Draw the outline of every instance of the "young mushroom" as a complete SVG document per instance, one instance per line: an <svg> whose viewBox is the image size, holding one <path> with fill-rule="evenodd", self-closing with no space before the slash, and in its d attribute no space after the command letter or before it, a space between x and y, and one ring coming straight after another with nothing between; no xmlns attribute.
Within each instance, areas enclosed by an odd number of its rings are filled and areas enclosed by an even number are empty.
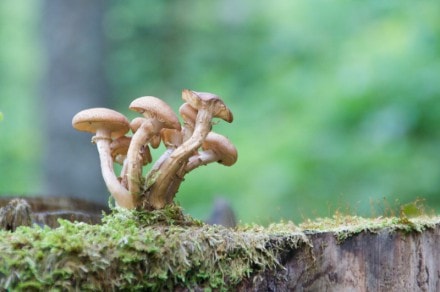
<svg viewBox="0 0 440 292"><path fill-rule="evenodd" d="M150 183L151 188L147 190L148 196L148 201L152 208L159 209L172 202L175 193L168 191L174 180L179 179L176 176L177 173L186 163L188 159L202 144L212 127L212 118L220 118L228 122L232 122L233 116L231 112L219 97L211 93L193 91L185 89L182 92L182 99L197 111L197 113L194 130L190 138L181 144L161 166L159 171L159 175L154 178L154 184ZM149 175L146 180L150 182L153 178Z"/></svg>
<svg viewBox="0 0 440 292"><path fill-rule="evenodd" d="M180 131L176 129L168 129L166 128L161 130L160 137L164 144L167 149L175 149L182 144L182 136L181 131Z"/></svg>
<svg viewBox="0 0 440 292"><path fill-rule="evenodd" d="M161 139L166 147L166 151L160 156L151 169L146 178L144 187L147 189L155 182L155 178L159 172L158 172L162 165L170 156L176 148L182 144L182 136L181 131L174 129L161 129Z"/></svg>
<svg viewBox="0 0 440 292"><path fill-rule="evenodd" d="M235 146L225 137L219 134L210 131L202 145L203 150L196 155L190 157L188 162L185 168L185 172L189 172L198 167L202 165L205 165L213 162L217 162L226 166L230 166L234 164L237 160L237 150Z"/></svg>
<svg viewBox="0 0 440 292"><path fill-rule="evenodd" d="M90 132L96 135L91 139L97 146L99 154L103 178L109 191L119 207L130 208L161 209L172 202L185 175L197 167L213 162L218 162L228 166L234 164L237 159L237 150L226 137L211 132L214 118L220 118L230 123L233 119L232 113L219 97L211 93L193 91L185 89L182 93L182 98L186 103L180 107L179 111L184 121L183 131L176 115L166 103L156 97L148 96L137 98L128 107L144 116L135 119L130 123L121 113L105 108L95 108L82 111L73 117L72 124L75 129ZM147 175L143 184L142 171L142 166L152 161L149 145L154 148L158 147L161 141L165 144L166 150L155 163ZM116 177L113 167L113 161L123 165L120 180ZM124 136L130 129L134 132L131 137Z"/></svg>
<svg viewBox="0 0 440 292"><path fill-rule="evenodd" d="M127 152L131 141L131 137L123 136L113 140L110 144L111 155L114 162L119 163L117 164L123 165L126 158Z"/></svg>
<svg viewBox="0 0 440 292"><path fill-rule="evenodd" d="M203 151L199 152L189 158L187 164L179 170L176 174L176 178L171 184L168 189L168 193L177 193L177 191L186 174L190 172L199 166L206 165L213 162L217 162L226 166L230 166L234 164L237 160L237 150L235 146L225 137L219 134L210 131L205 140L202 144Z"/></svg>
<svg viewBox="0 0 440 292"><path fill-rule="evenodd" d="M177 117L169 106L164 101L152 96L146 96L135 99L128 108L141 114L145 117L145 121L141 125L134 134L127 155L127 163L128 167L127 171L128 181L128 188L132 195L136 197L140 194L140 187L142 172L141 163L139 159L139 154L143 146L151 140L153 136L160 135L160 131L164 128L172 128L181 131L181 127Z"/></svg>
<svg viewBox="0 0 440 292"><path fill-rule="evenodd" d="M125 135L129 130L129 122L125 116L113 110L105 108L92 108L81 111L72 118L72 125L76 130L89 132L95 134L91 141L96 144L99 153L102 175L108 190L114 198L118 206L128 208L134 208L134 201L129 191L120 184L114 172L113 165L113 160L111 156L110 144L112 140Z"/></svg>
<svg viewBox="0 0 440 292"><path fill-rule="evenodd" d="M131 142L131 137L123 136L113 140L110 144L111 155L114 162L115 162L123 166L121 170L119 179L121 184L127 189L127 180L126 176L127 170L126 172L127 166L127 159L126 159L129 146ZM150 150L148 146L149 145L145 145L141 148L140 155L143 165L147 165L147 164L152 162L152 158Z"/></svg>
<svg viewBox="0 0 440 292"><path fill-rule="evenodd" d="M134 133L140 128L142 124L146 119L142 117L135 117L130 123L130 128L133 133ZM152 148L155 149L159 147L161 140L160 135L156 135L152 136L149 142Z"/></svg>

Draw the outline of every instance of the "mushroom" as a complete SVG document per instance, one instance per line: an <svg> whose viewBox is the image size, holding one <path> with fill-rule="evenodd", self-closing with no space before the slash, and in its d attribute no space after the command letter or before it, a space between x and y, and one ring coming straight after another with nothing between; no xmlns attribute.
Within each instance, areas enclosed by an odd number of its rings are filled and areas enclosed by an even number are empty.
<svg viewBox="0 0 440 292"><path fill-rule="evenodd" d="M187 164L176 173L176 179L172 181L172 182L168 189L168 193L176 193L178 189L186 174L198 167L204 165L214 162L217 162L226 166L230 166L234 164L237 160L238 155L236 147L225 137L219 134L210 131L205 140L202 144L203 151L199 152L189 158Z"/></svg>
<svg viewBox="0 0 440 292"><path fill-rule="evenodd" d="M127 171L128 183L128 188L131 193L136 196L139 194L142 171L139 158L139 154L143 146L151 140L153 136L158 135L163 128L172 128L181 131L181 127L177 117L169 106L164 101L152 96L145 96L136 99L130 104L129 109L144 115L145 119L141 125L134 134L127 155L127 163L128 167Z"/></svg>
<svg viewBox="0 0 440 292"><path fill-rule="evenodd" d="M234 164L237 160L237 150L235 146L225 137L219 134L210 131L205 140L202 144L203 151L189 158L189 160L185 168L185 172L189 172L198 167L213 162L217 162L226 166L230 166Z"/></svg>
<svg viewBox="0 0 440 292"><path fill-rule="evenodd" d="M123 166L120 173L120 180L122 185L127 189L127 181L126 177L127 169L127 159L126 159L129 146L131 141L131 137L123 136L113 140L110 144L111 154L113 161ZM141 146L140 155L142 159L142 164L145 165L152 162L152 158L150 150L148 145Z"/></svg>
<svg viewBox="0 0 440 292"><path fill-rule="evenodd" d="M184 126L182 129L183 142L189 139L194 131L195 121L197 117L197 110L196 110L187 103L185 103L179 108L179 112L184 121Z"/></svg>
<svg viewBox="0 0 440 292"><path fill-rule="evenodd" d="M126 157L127 152L131 141L131 137L123 136L113 140L110 144L111 155L114 162L118 163L118 164L122 165Z"/></svg>
<svg viewBox="0 0 440 292"><path fill-rule="evenodd" d="M161 130L161 139L167 149L175 149L182 144L182 135L180 131L175 129L168 129L166 128Z"/></svg>
<svg viewBox="0 0 440 292"><path fill-rule="evenodd" d="M139 117L135 117L130 123L130 128L133 133L135 133L145 120L145 118ZM160 136L159 134L157 135L152 136L149 142L152 148L155 149L159 147L161 141Z"/></svg>
<svg viewBox="0 0 440 292"><path fill-rule="evenodd" d="M158 174L158 172L163 163L169 158L171 154L176 148L182 144L182 136L181 131L174 129L168 129L166 128L161 130L161 139L167 149L160 157L153 166L147 176L145 187L147 189L155 182L155 178Z"/></svg>
<svg viewBox="0 0 440 292"><path fill-rule="evenodd" d="M102 175L108 190L114 198L118 206L129 208L134 208L134 202L130 192L120 184L114 172L113 165L113 161L111 155L110 144L112 140L125 135L129 129L129 122L125 116L113 110L105 108L90 108L77 113L72 120L72 125L76 130L89 132L95 134L91 141L96 144L99 153Z"/></svg>
<svg viewBox="0 0 440 292"><path fill-rule="evenodd" d="M149 195L149 204L155 209L161 209L167 204L171 202L176 192L167 190L173 185L173 180L177 179L176 175L179 170L184 167L188 159L202 144L212 127L212 118L220 118L228 122L232 122L233 116L231 112L224 103L218 96L211 93L201 92L197 92L186 89L182 90L182 98L192 107L197 110L196 120L194 130L190 138L175 150L165 162L161 165L158 176L154 178L154 183L149 185L152 187L147 191ZM149 173L147 177L147 181L151 181L152 177ZM155 173L151 175L157 175Z"/></svg>
<svg viewBox="0 0 440 292"><path fill-rule="evenodd" d="M142 158L143 164L143 165L147 165L148 163L152 162L152 158L150 150L148 146L148 142L141 147L140 154ZM130 122L130 127L133 133L133 135L146 119L145 118L137 117ZM159 144L160 142L160 135L156 135L151 138L159 137ZM158 146L151 144L154 149L158 147ZM128 153L128 148L127 151Z"/></svg>
<svg viewBox="0 0 440 292"><path fill-rule="evenodd" d="M165 129L161 130L161 139L164 143L164 144L167 149L162 155L156 163L152 169L154 171L159 169L162 164L171 154L175 149L182 144L182 136L181 132L175 129Z"/></svg>
<svg viewBox="0 0 440 292"><path fill-rule="evenodd" d="M232 113L220 98L216 95L211 93L205 92L198 92L186 89L182 90L182 99L188 103L192 107L198 111L197 118L200 118L199 115L200 112L204 112L206 111L211 113L213 117L220 118L230 123L233 121L233 117Z"/></svg>

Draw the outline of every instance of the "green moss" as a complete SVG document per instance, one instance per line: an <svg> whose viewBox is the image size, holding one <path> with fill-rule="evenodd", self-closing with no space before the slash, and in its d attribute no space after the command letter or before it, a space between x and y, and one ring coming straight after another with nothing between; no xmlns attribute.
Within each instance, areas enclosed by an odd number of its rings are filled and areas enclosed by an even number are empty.
<svg viewBox="0 0 440 292"><path fill-rule="evenodd" d="M421 216L413 218L409 218L405 216L397 217L388 217L366 218L355 216L348 216L336 214L331 218L320 218L313 221L309 220L299 225L299 226L306 234L324 232L333 232L340 243L350 237L365 231L373 232L377 232L384 229L388 229L390 231L417 232L421 232L428 228L433 228L435 225L440 224L440 218L433 216Z"/></svg>
<svg viewBox="0 0 440 292"><path fill-rule="evenodd" d="M229 290L245 278L257 272L269 269L282 268L279 260L282 252L310 244L306 234L322 232L333 232L340 241L363 231L376 232L385 228L410 232L419 232L439 224L440 218L436 217L398 218L383 218L369 219L353 216L336 215L332 218L328 218L305 222L298 226L290 222L282 222L264 227L256 225L248 225L230 229L219 226L210 226L184 215L179 207L172 206L160 211L146 212L119 210L105 216L102 225L91 225L60 220L61 227L54 229L34 227L20 227L14 232L0 231L0 289L24 291L49 289L60 290L172 290L177 287L191 288L196 286L210 289Z"/></svg>
<svg viewBox="0 0 440 292"><path fill-rule="evenodd" d="M224 289L235 285L253 272L279 267L278 252L284 248L286 244L296 247L307 240L293 225L283 228L274 226L266 229L259 226L248 226L233 230L218 226L210 226L183 216L177 207L171 207L159 212L144 213L140 212L119 211L105 217L102 225L90 225L60 220L61 227L54 229L35 227L20 227L14 232L0 231L0 288L17 290L43 289L78 290L144 290L148 288L152 290L172 290L175 286L192 287L197 286ZM290 237L287 242L284 238L287 233Z"/></svg>

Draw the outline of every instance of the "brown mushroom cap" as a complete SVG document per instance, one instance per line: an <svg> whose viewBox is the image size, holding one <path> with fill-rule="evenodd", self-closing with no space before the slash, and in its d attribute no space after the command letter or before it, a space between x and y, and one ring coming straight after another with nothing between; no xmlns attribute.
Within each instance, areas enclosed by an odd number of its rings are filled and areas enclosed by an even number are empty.
<svg viewBox="0 0 440 292"><path fill-rule="evenodd" d="M114 140L110 143L110 147L112 159L115 160L116 156L121 155L126 155L131 141L131 137L123 136Z"/></svg>
<svg viewBox="0 0 440 292"><path fill-rule="evenodd" d="M234 164L237 160L238 156L236 147L225 137L219 134L212 132L210 132L207 136L205 140L202 145L202 150L210 150L214 152L219 156L219 160L217 162L222 164L226 166L230 166Z"/></svg>
<svg viewBox="0 0 440 292"><path fill-rule="evenodd" d="M149 145L145 145L141 147L140 154L142 158L142 165L147 165L147 164L152 162L152 157L150 149L148 146Z"/></svg>
<svg viewBox="0 0 440 292"><path fill-rule="evenodd" d="M211 93L205 92L198 92L186 89L182 90L182 99L188 103L195 109L199 110L205 107L209 104L213 106L213 116L224 120L230 123L233 121L233 117L232 113L222 100L216 95Z"/></svg>
<svg viewBox="0 0 440 292"><path fill-rule="evenodd" d="M164 128L172 128L180 130L181 126L179 121L177 117L169 105L160 99L152 96L144 96L136 99L130 104L129 109L137 112L143 114L147 118L152 118L157 120L164 124Z"/></svg>
<svg viewBox="0 0 440 292"><path fill-rule="evenodd" d="M166 148L172 148L174 149L181 145L183 141L182 140L182 135L180 131L175 129L162 129L161 132L161 138Z"/></svg>
<svg viewBox="0 0 440 292"><path fill-rule="evenodd" d="M111 133L110 138L117 138L122 136L126 134L129 130L129 121L125 116L118 112L110 109L104 108L92 108L81 111L74 116L72 120L72 125L76 130L88 132L96 134L99 129L105 129Z"/></svg>
<svg viewBox="0 0 440 292"><path fill-rule="evenodd" d="M130 128L133 133L135 133L140 127L145 120L146 119L141 117L137 117L133 119L130 123Z"/></svg>
<svg viewBox="0 0 440 292"><path fill-rule="evenodd" d="M194 108L188 103L184 103L179 109L179 112L185 122L185 123L189 123L194 126L197 115L197 110Z"/></svg>
<svg viewBox="0 0 440 292"><path fill-rule="evenodd" d="M135 117L130 123L130 127L132 132L134 133L138 130L141 125L146 119L141 117ZM153 136L152 136L149 142L152 148L155 149L159 147L160 145L161 139L160 134L158 134Z"/></svg>

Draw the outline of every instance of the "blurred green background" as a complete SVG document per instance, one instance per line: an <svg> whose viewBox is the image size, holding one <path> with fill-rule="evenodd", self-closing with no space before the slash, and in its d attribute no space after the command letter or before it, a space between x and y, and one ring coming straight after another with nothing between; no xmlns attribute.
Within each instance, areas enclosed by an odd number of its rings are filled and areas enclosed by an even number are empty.
<svg viewBox="0 0 440 292"><path fill-rule="evenodd" d="M102 17L97 23L102 32L102 75L106 90L100 94L107 106L117 109L131 118L137 116L126 109L131 100L142 95L154 95L168 101L176 111L181 103L180 92L184 88L217 93L230 106L236 120L231 124L220 122L214 127L215 131L229 137L240 151L237 164L229 168L216 164L201 168L188 175L176 198L189 214L206 219L216 196L222 196L230 200L241 221L264 223L281 219L300 221L306 218L331 215L337 209L347 209L359 215L371 215L380 200L410 202L421 196L435 212L440 209L440 3L433 1L408 2L394 1L271 1L139 1L122 1L95 1ZM0 126L0 193L33 195L48 192L51 179L42 169L50 166L44 162L50 154L44 153L55 137L44 134L47 114L51 109L50 103L42 102L49 69L59 63L48 64L50 52L45 51L47 40L42 37L41 28L51 18L47 1L0 1L0 112L4 113ZM81 33L69 35L71 43L64 51L67 58L69 48L83 44L89 40L74 41ZM79 157L70 157L87 167L99 164L97 160L83 160ZM65 136L79 135L89 142L90 137L66 127ZM89 184L77 182L78 191L69 186L69 194L74 195ZM76 12L67 10L67 14L50 12L61 19ZM63 30L61 26L45 26L47 30ZM93 179L103 186L99 172ZM69 125L74 112L64 116ZM107 193L98 195L106 201ZM66 162L66 177L70 171ZM52 87L57 81L49 79ZM79 64L88 60L76 59ZM69 150L63 154L68 160Z"/></svg>

